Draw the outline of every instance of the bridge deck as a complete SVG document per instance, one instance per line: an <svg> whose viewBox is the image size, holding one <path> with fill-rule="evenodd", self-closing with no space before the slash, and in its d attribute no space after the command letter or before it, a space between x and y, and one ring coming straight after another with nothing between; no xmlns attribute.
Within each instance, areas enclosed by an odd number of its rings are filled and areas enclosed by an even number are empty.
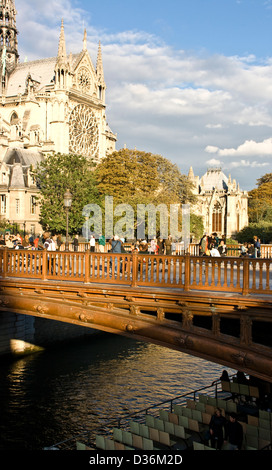
<svg viewBox="0 0 272 470"><path fill-rule="evenodd" d="M0 250L0 263L1 289L0 310L36 316L84 326L152 342L234 368L270 381L272 380L272 259L212 258L189 256L147 256L124 254L75 253L65 252L60 253L32 252L21 250Z"/></svg>
<svg viewBox="0 0 272 470"><path fill-rule="evenodd" d="M110 284L137 287L182 289L186 291L201 290L215 292L236 292L244 295L253 294L272 294L272 259L224 258L201 257L188 255L182 256L168 256L129 254L105 254L85 252L74 253L68 252L56 252L17 250L0 250L0 277L28 278L46 280L54 280L58 282L69 281L100 284L106 285Z"/></svg>

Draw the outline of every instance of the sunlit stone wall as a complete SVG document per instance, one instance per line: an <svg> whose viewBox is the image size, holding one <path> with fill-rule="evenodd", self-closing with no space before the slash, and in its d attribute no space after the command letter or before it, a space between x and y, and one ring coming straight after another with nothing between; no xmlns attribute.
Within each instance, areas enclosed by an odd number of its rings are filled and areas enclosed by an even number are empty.
<svg viewBox="0 0 272 470"><path fill-rule="evenodd" d="M39 351L54 344L79 338L88 335L99 334L99 332L91 329L65 323L26 315L22 315L8 312L0 312L0 357L7 356L20 356Z"/></svg>

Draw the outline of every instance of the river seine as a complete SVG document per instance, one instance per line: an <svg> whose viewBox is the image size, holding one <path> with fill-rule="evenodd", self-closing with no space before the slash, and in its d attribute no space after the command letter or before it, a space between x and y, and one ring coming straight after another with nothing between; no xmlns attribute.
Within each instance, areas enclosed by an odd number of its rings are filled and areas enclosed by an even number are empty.
<svg viewBox="0 0 272 470"><path fill-rule="evenodd" d="M95 434L98 427L114 419L193 390L211 384L213 380L219 378L224 367L198 358L155 345L131 340L117 335L100 334L66 344L59 345L41 352L7 363L0 363L0 450L40 450L88 430Z"/></svg>

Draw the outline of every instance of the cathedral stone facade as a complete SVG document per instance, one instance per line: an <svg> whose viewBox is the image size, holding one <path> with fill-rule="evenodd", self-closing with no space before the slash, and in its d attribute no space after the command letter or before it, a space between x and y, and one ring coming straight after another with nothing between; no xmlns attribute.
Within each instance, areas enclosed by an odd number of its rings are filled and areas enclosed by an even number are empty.
<svg viewBox="0 0 272 470"><path fill-rule="evenodd" d="M230 176L227 178L220 168L211 168L201 177L194 175L193 168L191 167L188 175L189 179L193 184L193 192L197 198L197 204L192 208L195 214L202 216L204 225L205 232L209 235L214 232L221 236L223 235L227 238L232 237L244 227L248 225L248 192L240 190L239 184Z"/></svg>
<svg viewBox="0 0 272 470"><path fill-rule="evenodd" d="M115 151L116 136L107 125L105 98L106 85L105 83L100 42L98 48L96 68L93 64L87 48L87 34L85 29L83 37L83 49L77 54L66 54L64 23L61 24L59 43L56 47L57 56L24 63L19 62L16 21L16 8L13 0L0 0L0 37L1 71L0 129L0 216L23 231L36 233L41 230L39 223L39 208L37 202L37 189L30 175L30 169L38 164L50 153L54 152L79 154L97 161Z"/></svg>

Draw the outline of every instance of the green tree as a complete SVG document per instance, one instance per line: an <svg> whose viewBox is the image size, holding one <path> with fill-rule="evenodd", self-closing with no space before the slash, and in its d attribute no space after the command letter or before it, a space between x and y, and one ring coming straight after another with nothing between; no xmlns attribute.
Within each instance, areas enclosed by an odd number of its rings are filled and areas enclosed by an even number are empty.
<svg viewBox="0 0 272 470"><path fill-rule="evenodd" d="M200 240L203 235L204 231L204 226L203 219L202 217L195 214L191 213L190 218L190 230L192 237L193 237L197 240Z"/></svg>
<svg viewBox="0 0 272 470"><path fill-rule="evenodd" d="M150 193L154 193L158 187L159 181L154 158L151 154L147 154L144 152L137 152L126 149L122 149L113 153L101 161L95 170L95 174L100 195L106 195L113 196L115 204L128 203L134 206L142 197L148 202Z"/></svg>
<svg viewBox="0 0 272 470"><path fill-rule="evenodd" d="M156 206L159 204L174 204L195 203L195 198L192 193L192 186L187 177L181 173L177 166L162 156L140 151L124 149L115 152L101 161L96 168L95 173L100 196L113 196L114 200L114 207L121 203L129 204L136 212L138 204L153 204Z"/></svg>
<svg viewBox="0 0 272 470"><path fill-rule="evenodd" d="M183 175L180 171L177 166L162 156L144 152L126 149L123 149L115 152L101 161L96 168L95 173L100 194L113 196L119 204L121 202L132 203L141 200L160 203L186 203L190 202L194 203L195 199L191 192L192 188L187 176Z"/></svg>
<svg viewBox="0 0 272 470"><path fill-rule="evenodd" d="M255 223L251 223L246 227L243 228L237 235L237 240L241 243L247 242L251 242L253 241L253 237L256 236L260 238L261 239L261 243L265 244L269 244L272 243L272 224L268 222L262 221L263 222Z"/></svg>
<svg viewBox="0 0 272 470"><path fill-rule="evenodd" d="M73 234L81 230L84 223L84 218L82 215L82 210L85 205L92 203L99 203L99 196L94 175L94 163L81 156L70 154L63 154L59 153L49 155L44 162L40 163L36 170L32 170L32 174L35 179L40 192L39 202L40 204L40 222L43 228L59 233L66 233L66 212L64 206L64 194L68 188L73 196L72 206L69 210L69 233Z"/></svg>
<svg viewBox="0 0 272 470"><path fill-rule="evenodd" d="M271 221L272 217L272 182L264 179L262 183L258 187L254 189L249 192L249 221L253 223L257 223L263 221ZM263 180L261 178L259 181Z"/></svg>
<svg viewBox="0 0 272 470"><path fill-rule="evenodd" d="M266 174L257 180L258 186L261 186L262 184L272 182L272 173L268 173Z"/></svg>

